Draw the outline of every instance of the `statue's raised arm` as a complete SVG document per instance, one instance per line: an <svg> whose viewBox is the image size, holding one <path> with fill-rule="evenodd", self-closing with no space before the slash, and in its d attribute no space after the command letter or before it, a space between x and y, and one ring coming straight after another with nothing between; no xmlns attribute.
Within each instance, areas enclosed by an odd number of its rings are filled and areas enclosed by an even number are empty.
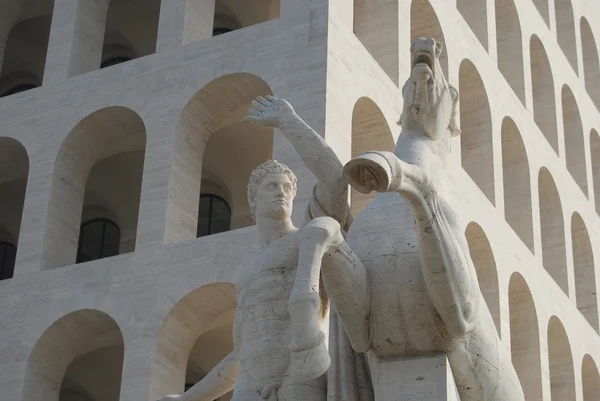
<svg viewBox="0 0 600 401"><path fill-rule="evenodd" d="M315 199L322 211L321 216L330 216L339 222L343 227L348 225L349 221L348 194L348 186L342 175L343 165L335 153L320 135L316 132L303 120L298 116L291 105L286 100L269 95L263 97L259 97L252 102L252 107L244 121L278 128L294 147L306 166L315 176L318 182L315 189Z"/></svg>

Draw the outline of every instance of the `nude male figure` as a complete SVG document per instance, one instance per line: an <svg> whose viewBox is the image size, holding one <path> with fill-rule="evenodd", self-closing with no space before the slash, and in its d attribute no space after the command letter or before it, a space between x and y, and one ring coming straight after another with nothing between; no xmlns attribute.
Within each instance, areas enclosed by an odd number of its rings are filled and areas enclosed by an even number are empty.
<svg viewBox="0 0 600 401"><path fill-rule="evenodd" d="M236 285L238 307L234 322L234 350L202 380L181 396L165 396L160 400L196 401L213 400L233 390L233 401L279 400L326 400L327 384L325 373L330 362L323 332L328 304L327 298L320 290L320 270L322 257L329 249L344 246L340 226L347 227L351 218L347 202L348 187L342 176L342 164L333 151L317 133L298 117L291 106L284 100L270 96L257 98L245 121L279 128L292 144L307 166L318 180L307 215L307 221L300 230L291 223L293 201L296 194L296 178L289 168L275 161L265 162L252 172L248 188L248 198L253 216L257 224L261 248L244 269ZM337 235L331 235L332 221L337 227Z"/></svg>

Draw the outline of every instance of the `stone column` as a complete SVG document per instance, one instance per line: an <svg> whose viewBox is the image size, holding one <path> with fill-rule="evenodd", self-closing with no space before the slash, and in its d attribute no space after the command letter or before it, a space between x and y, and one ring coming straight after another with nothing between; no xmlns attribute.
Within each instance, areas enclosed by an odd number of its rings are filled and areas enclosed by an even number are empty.
<svg viewBox="0 0 600 401"><path fill-rule="evenodd" d="M55 0L54 9L44 75L44 83L61 82L66 79L92 70L99 69L101 61L107 14L110 0Z"/></svg>
<svg viewBox="0 0 600 401"><path fill-rule="evenodd" d="M212 36L215 8L215 0L170 0L161 2L161 7L157 43L157 52L168 50Z"/></svg>

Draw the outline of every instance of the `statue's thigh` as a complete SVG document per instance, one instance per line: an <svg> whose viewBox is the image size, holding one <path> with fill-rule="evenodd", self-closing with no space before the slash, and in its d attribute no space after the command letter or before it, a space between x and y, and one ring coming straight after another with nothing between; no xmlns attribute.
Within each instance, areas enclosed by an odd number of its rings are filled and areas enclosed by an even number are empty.
<svg viewBox="0 0 600 401"><path fill-rule="evenodd" d="M251 378L247 373L243 367L241 367L237 378L235 384L233 395L231 401L256 401L260 399L260 392L256 388L255 384Z"/></svg>
<svg viewBox="0 0 600 401"><path fill-rule="evenodd" d="M277 392L277 401L295 401L299 400L324 401L327 399L326 382L323 377L318 379L301 383L292 381L284 382Z"/></svg>

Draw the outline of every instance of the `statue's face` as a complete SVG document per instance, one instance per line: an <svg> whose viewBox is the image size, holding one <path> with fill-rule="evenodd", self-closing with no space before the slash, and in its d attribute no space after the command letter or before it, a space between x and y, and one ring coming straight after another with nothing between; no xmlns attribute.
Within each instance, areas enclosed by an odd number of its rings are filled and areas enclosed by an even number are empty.
<svg viewBox="0 0 600 401"><path fill-rule="evenodd" d="M293 184L286 173L271 173L264 178L257 189L255 201L255 214L257 218L269 218L282 220L291 217L294 195L294 188Z"/></svg>
<svg viewBox="0 0 600 401"><path fill-rule="evenodd" d="M433 139L438 139L447 132L449 126L454 104L454 99L457 95L455 91L451 90L444 77L439 61L439 57L442 51L442 45L431 38L417 38L411 48L411 54L412 68L411 75L403 88L404 106L402 121L403 129L409 129L422 128Z"/></svg>

